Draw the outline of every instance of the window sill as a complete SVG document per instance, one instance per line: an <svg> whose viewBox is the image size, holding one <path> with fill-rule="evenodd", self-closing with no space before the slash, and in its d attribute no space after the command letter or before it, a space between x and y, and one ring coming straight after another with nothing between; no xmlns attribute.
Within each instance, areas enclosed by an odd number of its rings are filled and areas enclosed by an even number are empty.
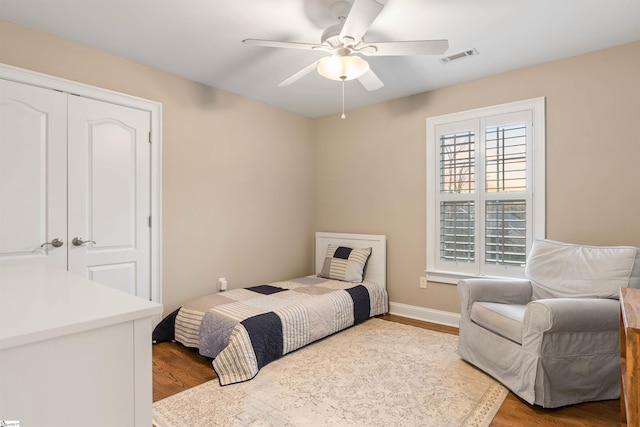
<svg viewBox="0 0 640 427"><path fill-rule="evenodd" d="M427 281L440 283L457 285L460 280L473 278L477 278L477 276L469 275L462 274L453 272L433 271L428 271L427 269L426 274Z"/></svg>
<svg viewBox="0 0 640 427"><path fill-rule="evenodd" d="M523 275L517 276L483 276L468 274L446 271L433 271L425 270L427 281L440 283L447 284L457 285L460 280L469 279L504 279L523 278Z"/></svg>

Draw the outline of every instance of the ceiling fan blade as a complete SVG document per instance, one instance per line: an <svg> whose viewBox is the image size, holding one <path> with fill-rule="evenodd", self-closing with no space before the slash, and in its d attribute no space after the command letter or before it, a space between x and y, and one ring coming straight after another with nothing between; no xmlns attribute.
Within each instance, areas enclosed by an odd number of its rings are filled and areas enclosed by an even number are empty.
<svg viewBox="0 0 640 427"><path fill-rule="evenodd" d="M340 38L346 45L355 45L361 41L364 35L384 7L384 5L374 0L355 0L346 19L340 34Z"/></svg>
<svg viewBox="0 0 640 427"><path fill-rule="evenodd" d="M241 41L245 44L268 47L283 48L295 49L310 50L326 50L326 47L322 45L296 42L279 41L256 39L245 39Z"/></svg>
<svg viewBox="0 0 640 427"><path fill-rule="evenodd" d="M367 56L394 56L417 55L440 55L445 53L449 47L448 40L418 40L414 41L386 42L374 42L363 46L357 51Z"/></svg>
<svg viewBox="0 0 640 427"><path fill-rule="evenodd" d="M359 77L358 80L368 91L376 90L384 86L383 82L377 76L370 68L366 73Z"/></svg>
<svg viewBox="0 0 640 427"><path fill-rule="evenodd" d="M287 86L295 82L309 73L315 70L319 61L317 60L292 75L278 84L278 86Z"/></svg>

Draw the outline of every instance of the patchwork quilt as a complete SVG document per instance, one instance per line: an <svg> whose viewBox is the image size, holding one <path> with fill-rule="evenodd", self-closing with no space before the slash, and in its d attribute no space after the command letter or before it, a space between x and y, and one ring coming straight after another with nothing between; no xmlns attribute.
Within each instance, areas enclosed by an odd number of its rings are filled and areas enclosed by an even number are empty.
<svg viewBox="0 0 640 427"><path fill-rule="evenodd" d="M210 295L190 301L160 323L154 332L154 340L174 339L188 347L197 347L202 355L213 358L212 364L222 386L252 379L264 365L312 342L381 314L388 312L388 294L382 286L367 282L353 283L310 276L291 280L241 289L236 289ZM174 332L173 336L168 337L167 330Z"/></svg>

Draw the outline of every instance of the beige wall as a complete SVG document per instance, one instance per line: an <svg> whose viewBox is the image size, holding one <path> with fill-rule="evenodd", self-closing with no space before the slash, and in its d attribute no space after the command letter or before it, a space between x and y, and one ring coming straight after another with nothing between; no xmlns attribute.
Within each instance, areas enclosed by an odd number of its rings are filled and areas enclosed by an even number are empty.
<svg viewBox="0 0 640 427"><path fill-rule="evenodd" d="M163 299L166 313L187 299L215 291L218 277L226 277L231 288L307 274L312 271L313 245L313 193L311 120L300 116L181 78L171 74L0 20L0 62L160 102L163 108Z"/></svg>
<svg viewBox="0 0 640 427"><path fill-rule="evenodd" d="M459 313L456 286L430 283L427 289L419 289L419 279L426 267L426 117L536 97L546 97L547 141L547 238L579 243L614 245L622 244L640 246L640 134L635 127L640 120L640 41L615 48L524 69L388 102L349 112L345 121L334 115L314 120L316 183L317 228L335 231L354 231L386 234L388 238L388 283L391 301Z"/></svg>
<svg viewBox="0 0 640 427"><path fill-rule="evenodd" d="M162 102L163 106L163 238L164 311L169 311L185 300L211 291L218 277L226 276L233 288L312 272L312 242L314 230L386 234L388 238L388 279L391 301L459 313L455 286L431 283L425 291L417 286L426 265L426 204L425 139L426 117L541 96L547 98L547 236L554 239L591 244L628 244L640 246L640 135L633 127L640 117L640 42L495 76L348 112L346 121L337 115L311 120L120 58L0 20L0 62Z"/></svg>

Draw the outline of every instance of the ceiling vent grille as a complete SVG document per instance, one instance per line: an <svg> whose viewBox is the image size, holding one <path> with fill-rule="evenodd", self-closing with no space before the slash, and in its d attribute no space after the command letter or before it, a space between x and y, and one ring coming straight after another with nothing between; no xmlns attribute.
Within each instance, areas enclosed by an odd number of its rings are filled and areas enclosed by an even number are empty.
<svg viewBox="0 0 640 427"><path fill-rule="evenodd" d="M471 56L475 56L479 54L475 48L473 49L454 54L440 59L440 60L443 64L447 64L451 62L460 60Z"/></svg>

